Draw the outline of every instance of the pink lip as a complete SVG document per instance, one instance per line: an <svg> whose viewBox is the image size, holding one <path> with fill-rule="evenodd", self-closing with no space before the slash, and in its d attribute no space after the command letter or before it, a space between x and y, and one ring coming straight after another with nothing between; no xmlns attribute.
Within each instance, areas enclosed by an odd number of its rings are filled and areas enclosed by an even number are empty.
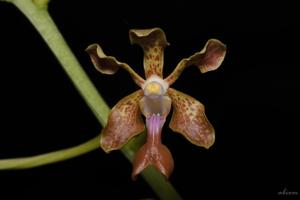
<svg viewBox="0 0 300 200"><path fill-rule="evenodd" d="M165 122L165 117L158 114L152 114L151 116L146 118L146 124L148 132L147 139L146 143L139 149L135 156L135 159L133 165L133 169L132 178L135 179L138 174L145 169L148 165L152 165L159 171L160 171L167 179L172 172L174 166L174 162L171 154L167 147L161 143L161 134L162 128Z"/></svg>

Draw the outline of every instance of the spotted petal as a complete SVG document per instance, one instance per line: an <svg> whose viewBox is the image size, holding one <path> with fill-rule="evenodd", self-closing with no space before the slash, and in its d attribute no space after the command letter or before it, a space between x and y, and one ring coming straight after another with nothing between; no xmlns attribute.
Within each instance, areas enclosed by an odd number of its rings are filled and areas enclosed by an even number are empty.
<svg viewBox="0 0 300 200"><path fill-rule="evenodd" d="M112 74L116 73L119 68L123 68L128 71L137 85L142 86L145 81L144 80L144 79L139 76L130 66L125 63L120 62L116 60L116 58L111 56L107 56L103 51L101 47L97 44L92 44L87 47L86 50L90 56L92 62L97 70L104 74Z"/></svg>
<svg viewBox="0 0 300 200"><path fill-rule="evenodd" d="M166 39L166 37L162 29L158 28L154 28L152 29L133 29L129 31L129 35L131 43L140 45L143 49L144 53L144 67L146 79L147 78L154 74L160 77L164 76L163 75L163 66L164 52L164 48L169 44Z"/></svg>
<svg viewBox="0 0 300 200"><path fill-rule="evenodd" d="M104 151L109 152L109 151L119 149L125 144L133 137L142 132L146 128L142 119L138 103L143 96L143 90L139 90L125 97L121 100L113 107L108 119L108 122L106 126L103 130L101 134L100 144Z"/></svg>
<svg viewBox="0 0 300 200"><path fill-rule="evenodd" d="M174 89L168 88L168 94L172 100L173 108L173 113L171 121L169 125L172 130L176 132L180 133L186 137L190 142L196 145L208 148L214 143L215 138L215 134L214 129L206 117L204 108L203 104L202 104L195 99L189 96Z"/></svg>
<svg viewBox="0 0 300 200"><path fill-rule="evenodd" d="M180 61L173 72L165 79L169 84L170 85L176 81L184 69L189 66L194 65L198 67L202 73L204 73L210 71L215 70L220 66L224 59L226 52L226 47L223 43L218 40L214 39L209 39L211 40L208 40L205 46L201 51L196 53L188 58L186 58Z"/></svg>

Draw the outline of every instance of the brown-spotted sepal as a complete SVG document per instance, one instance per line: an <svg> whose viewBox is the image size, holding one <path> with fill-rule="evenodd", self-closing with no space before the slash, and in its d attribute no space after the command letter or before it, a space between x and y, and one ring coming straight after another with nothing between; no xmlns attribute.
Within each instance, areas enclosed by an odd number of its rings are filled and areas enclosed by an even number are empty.
<svg viewBox="0 0 300 200"><path fill-rule="evenodd" d="M107 124L102 131L101 135L100 144L104 151L108 152L114 150L119 149L125 144L133 137L142 132L145 128L145 126L141 116L141 114L138 103L143 96L143 90L139 90L127 96L122 99L113 107L109 116Z"/></svg>
<svg viewBox="0 0 300 200"><path fill-rule="evenodd" d="M158 28L153 28L151 29L133 29L129 31L129 35L131 43L140 45L143 49L144 53L144 69L146 78L148 78L152 75L156 75L160 77L163 77L163 69L164 53L164 49L169 43L167 42L166 37L162 29Z"/></svg>
<svg viewBox="0 0 300 200"><path fill-rule="evenodd" d="M192 143L199 146L203 147L208 148L214 143L215 139L215 132L213 127L206 117L205 112L204 106L200 102L193 98L183 93L169 87L168 92L171 99L172 99L173 111L172 117L169 125L172 130L181 134L186 138Z"/></svg>

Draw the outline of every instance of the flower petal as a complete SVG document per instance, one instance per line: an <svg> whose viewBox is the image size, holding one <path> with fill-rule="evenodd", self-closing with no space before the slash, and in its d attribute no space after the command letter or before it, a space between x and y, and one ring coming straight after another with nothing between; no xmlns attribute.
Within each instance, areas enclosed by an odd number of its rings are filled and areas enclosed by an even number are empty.
<svg viewBox="0 0 300 200"><path fill-rule="evenodd" d="M87 52L90 56L92 62L97 70L104 74L114 74L120 67L123 68L128 71L137 85L142 86L145 81L145 80L138 75L130 66L125 63L120 62L116 60L116 58L111 56L107 56L103 51L101 47L97 44L91 44L93 45L89 45L86 49Z"/></svg>
<svg viewBox="0 0 300 200"><path fill-rule="evenodd" d="M220 66L224 59L226 52L226 47L223 43L218 40L214 39L209 39L211 40L208 40L205 46L201 51L196 53L188 58L182 59L178 64L174 70L165 80L170 85L176 81L182 72L185 68L191 65L194 65L198 67L202 73L204 73L210 71L215 70Z"/></svg>
<svg viewBox="0 0 300 200"><path fill-rule="evenodd" d="M171 121L169 125L172 130L180 133L186 137L190 142L196 145L208 148L214 143L215 138L215 134L214 129L206 117L204 108L203 104L202 104L195 99L189 96L174 89L168 88L168 94L172 100L173 108L173 113Z"/></svg>
<svg viewBox="0 0 300 200"><path fill-rule="evenodd" d="M147 166L152 165L161 173L167 178L169 177L173 170L174 166L174 162L171 154L169 150L166 146L161 143L161 134L162 128L165 122L165 116L161 116L158 114L153 114L152 116L146 117L147 132L147 140L145 144L138 150L135 156L133 164L132 179L135 180L137 175L144 170Z"/></svg>
<svg viewBox="0 0 300 200"><path fill-rule="evenodd" d="M137 135L142 132L145 128L145 126L141 116L141 114L138 103L143 96L143 90L139 90L125 97L121 100L113 107L108 119L108 122L106 126L102 131L101 135L100 144L104 151L108 152L114 150L119 149L125 144L133 137Z"/></svg>
<svg viewBox="0 0 300 200"><path fill-rule="evenodd" d="M143 48L144 54L144 67L146 79L147 78L154 74L162 78L163 68L164 52L164 48L169 44L166 39L165 35L162 29L158 28L154 28L152 29L133 29L129 31L129 35L131 43L134 44L138 44Z"/></svg>

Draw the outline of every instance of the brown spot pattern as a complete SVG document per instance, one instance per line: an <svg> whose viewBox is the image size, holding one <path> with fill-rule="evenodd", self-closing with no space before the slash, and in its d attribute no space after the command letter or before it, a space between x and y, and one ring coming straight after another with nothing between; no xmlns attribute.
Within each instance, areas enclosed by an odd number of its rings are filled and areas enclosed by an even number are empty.
<svg viewBox="0 0 300 200"><path fill-rule="evenodd" d="M139 90L125 97L121 100L113 107L108 119L108 122L105 128L102 130L100 143L102 148L107 152L114 150L119 149L125 144L133 137L142 132L145 128L144 123L142 119L141 114L138 103L143 96L143 90Z"/></svg>
<svg viewBox="0 0 300 200"><path fill-rule="evenodd" d="M166 39L165 34L162 29L156 28L152 28L154 29L144 29L146 30L138 29L133 29L129 31L130 39L132 44L138 44L143 48L144 54L144 69L146 78L148 78L152 75L156 75L162 78L163 76L163 65L164 53L164 49L168 44L167 40Z"/></svg>
<svg viewBox="0 0 300 200"><path fill-rule="evenodd" d="M205 114L205 110L203 104L191 97L174 89L168 88L168 93L172 101L173 108L173 112L171 121L169 125L172 130L176 132L180 133L186 137L190 142L196 145L208 148L214 143L215 137L214 129L208 120Z"/></svg>
<svg viewBox="0 0 300 200"><path fill-rule="evenodd" d="M152 75L156 75L160 77L164 76L163 75L162 73L163 67L163 48L158 46L152 46L154 47L149 47L145 49L144 50L144 66L145 74L146 78L148 78Z"/></svg>

